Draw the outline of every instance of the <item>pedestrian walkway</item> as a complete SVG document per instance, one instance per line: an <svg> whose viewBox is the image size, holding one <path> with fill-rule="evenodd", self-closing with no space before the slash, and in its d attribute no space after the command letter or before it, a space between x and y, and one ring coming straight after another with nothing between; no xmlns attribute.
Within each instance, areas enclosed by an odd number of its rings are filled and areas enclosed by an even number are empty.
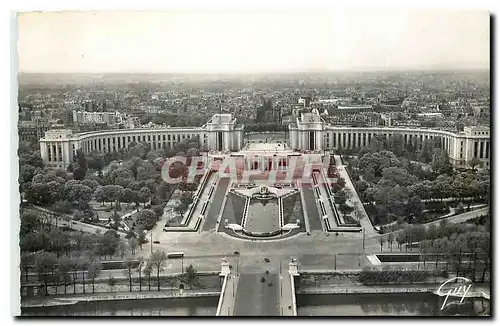
<svg viewBox="0 0 500 326"><path fill-rule="evenodd" d="M280 278L279 284L280 292L280 316L296 316L295 288L293 283L292 285L293 279L293 275L290 275L288 269L286 269L281 273Z"/></svg>
<svg viewBox="0 0 500 326"><path fill-rule="evenodd" d="M232 316L234 313L236 297L236 294L238 290L239 276L238 274L228 274L225 278L220 297L219 304L217 312L217 316Z"/></svg>

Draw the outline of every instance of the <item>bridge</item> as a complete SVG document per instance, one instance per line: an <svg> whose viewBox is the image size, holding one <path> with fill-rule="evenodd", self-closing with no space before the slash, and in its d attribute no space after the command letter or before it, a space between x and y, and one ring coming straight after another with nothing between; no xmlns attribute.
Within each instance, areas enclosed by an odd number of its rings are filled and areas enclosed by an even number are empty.
<svg viewBox="0 0 500 326"><path fill-rule="evenodd" d="M296 260L292 259L289 264L288 269L280 269L278 273L266 273L265 275L257 273L245 273L239 274L230 270L228 262L223 260L220 275L223 279L223 283L216 315L219 316L296 316L297 312L295 292L295 277L298 276Z"/></svg>

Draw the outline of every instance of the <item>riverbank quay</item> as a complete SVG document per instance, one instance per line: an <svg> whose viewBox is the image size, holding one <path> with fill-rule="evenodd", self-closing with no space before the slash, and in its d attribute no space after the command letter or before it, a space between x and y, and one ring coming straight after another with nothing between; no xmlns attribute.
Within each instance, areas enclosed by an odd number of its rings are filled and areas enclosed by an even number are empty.
<svg viewBox="0 0 500 326"><path fill-rule="evenodd" d="M49 283L46 291L43 283L39 282L21 285L21 298L41 298L46 297L93 294L102 293L125 292L139 293L158 290L158 282L155 273L150 277L143 275L141 279L136 276L129 279L123 272L114 274L110 283L110 277L92 280L86 279L85 285L82 278L75 280L70 280L66 285ZM160 273L160 291L167 291L173 289L184 289L206 291L220 291L221 284L219 272L215 271L198 272L194 280L189 283L186 274L176 273L167 274L165 273Z"/></svg>
<svg viewBox="0 0 500 326"><path fill-rule="evenodd" d="M402 285L398 284L361 285L344 285L344 284L337 286L303 286L296 290L297 295L330 294L383 294L406 293L432 293L438 295L438 291L440 284L428 284L406 284ZM489 300L490 292L490 288L489 284L473 284L468 296L473 297L481 297Z"/></svg>

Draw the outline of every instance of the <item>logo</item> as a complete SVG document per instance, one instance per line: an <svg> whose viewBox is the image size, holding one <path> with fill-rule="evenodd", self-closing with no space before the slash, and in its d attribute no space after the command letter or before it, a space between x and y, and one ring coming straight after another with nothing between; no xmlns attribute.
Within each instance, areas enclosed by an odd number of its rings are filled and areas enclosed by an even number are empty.
<svg viewBox="0 0 500 326"><path fill-rule="evenodd" d="M181 182L190 183L194 183L197 177L200 177L205 174L206 168L218 173L220 177L228 177L234 181L244 184L251 183L251 180L266 180L272 184L290 183L299 179L301 186L310 186L312 187L321 183L330 184L336 183L338 179L338 174L330 175L335 168L330 165L326 158L313 160L300 157L277 158L271 157L244 158L227 156L214 158L204 157L190 157L176 156L168 159L163 163L161 172L162 178L166 183L175 184ZM320 171L324 171L324 177L315 178L313 184L312 177L313 171Z"/></svg>
<svg viewBox="0 0 500 326"><path fill-rule="evenodd" d="M448 306L458 304L456 305L462 304L468 293L472 287L472 282L470 279L463 277L454 277L441 284L437 291L437 295L441 296L445 296L444 302L441 307L441 311L448 307ZM449 301L450 297L453 298L461 298L459 302L458 300Z"/></svg>

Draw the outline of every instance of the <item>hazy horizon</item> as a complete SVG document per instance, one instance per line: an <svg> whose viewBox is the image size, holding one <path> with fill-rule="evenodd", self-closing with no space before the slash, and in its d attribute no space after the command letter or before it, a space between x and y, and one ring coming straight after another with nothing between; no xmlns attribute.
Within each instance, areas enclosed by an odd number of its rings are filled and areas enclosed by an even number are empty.
<svg viewBox="0 0 500 326"><path fill-rule="evenodd" d="M18 13L18 53L19 73L26 74L219 74L268 74L406 71L455 71L490 70L490 17L487 11L420 10L364 11L343 10L335 12L294 11L240 12L197 12L175 11L163 12L141 11L137 12L117 11L101 12Z"/></svg>

